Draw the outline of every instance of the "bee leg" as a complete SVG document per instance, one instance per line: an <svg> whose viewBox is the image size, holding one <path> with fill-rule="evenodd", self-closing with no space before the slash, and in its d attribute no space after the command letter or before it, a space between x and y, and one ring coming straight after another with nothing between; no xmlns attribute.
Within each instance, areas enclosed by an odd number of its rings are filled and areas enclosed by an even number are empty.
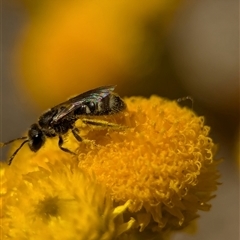
<svg viewBox="0 0 240 240"><path fill-rule="evenodd" d="M73 131L72 132L75 138L80 142L82 142L82 138L78 135L79 130L75 128L71 130Z"/></svg>
<svg viewBox="0 0 240 240"><path fill-rule="evenodd" d="M89 125L98 126L104 128L102 127L109 128L118 129L122 129L127 128L118 124L113 123L106 121L102 120L90 119L82 119L82 122Z"/></svg>
<svg viewBox="0 0 240 240"><path fill-rule="evenodd" d="M59 135L59 138L58 145L61 150L71 154L74 154L75 156L75 153L70 151L69 149L62 147L63 143L64 143L63 139L61 135Z"/></svg>

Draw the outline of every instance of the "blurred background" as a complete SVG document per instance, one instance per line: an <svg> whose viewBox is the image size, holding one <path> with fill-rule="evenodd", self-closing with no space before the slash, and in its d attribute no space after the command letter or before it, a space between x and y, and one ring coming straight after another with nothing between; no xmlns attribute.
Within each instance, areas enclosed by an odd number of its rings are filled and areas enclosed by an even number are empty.
<svg viewBox="0 0 240 240"><path fill-rule="evenodd" d="M211 240L239 239L239 101L239 4L237 0L205 0L201 1L161 0L138 1L134 0L90 0L54 1L2 0L1 11L1 41L1 82L0 141L7 141L20 136L36 121L43 111L73 96L89 89L109 84L117 84L116 92L123 96L142 95L147 97L154 94L174 100L191 95L194 100L193 110L199 115L205 116L207 125L211 126L211 136L220 147L216 159L225 159L219 168L222 176L217 196L212 202L212 211L202 214L198 222L198 231L196 235L176 234L174 240L202 239ZM1 152L1 159L6 159L6 149ZM181 105L191 107L191 102L183 101Z"/></svg>

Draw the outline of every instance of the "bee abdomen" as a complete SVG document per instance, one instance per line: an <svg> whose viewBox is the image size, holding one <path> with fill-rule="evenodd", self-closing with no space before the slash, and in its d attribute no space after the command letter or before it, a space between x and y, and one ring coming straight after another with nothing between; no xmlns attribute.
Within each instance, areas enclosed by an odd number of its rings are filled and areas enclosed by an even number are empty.
<svg viewBox="0 0 240 240"><path fill-rule="evenodd" d="M102 115L109 115L117 113L125 109L126 108L126 104L124 102L118 95L112 94L105 98L100 102L97 103L97 106L95 114Z"/></svg>

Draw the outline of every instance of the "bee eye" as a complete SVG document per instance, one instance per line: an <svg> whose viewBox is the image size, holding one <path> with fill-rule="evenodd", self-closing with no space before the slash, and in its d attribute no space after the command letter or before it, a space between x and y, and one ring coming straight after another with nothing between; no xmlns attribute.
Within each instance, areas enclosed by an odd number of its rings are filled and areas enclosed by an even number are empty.
<svg viewBox="0 0 240 240"><path fill-rule="evenodd" d="M39 150L43 144L43 142L42 135L36 134L38 135L36 135L31 139L32 141L32 150L35 151Z"/></svg>
<svg viewBox="0 0 240 240"><path fill-rule="evenodd" d="M29 131L28 135L29 137L29 146L31 150L35 152L39 150L44 143L45 142L45 138L42 131L40 130L36 124L34 124Z"/></svg>
<svg viewBox="0 0 240 240"><path fill-rule="evenodd" d="M90 112L94 112L95 110L95 103L93 102L89 102L87 105L90 111Z"/></svg>

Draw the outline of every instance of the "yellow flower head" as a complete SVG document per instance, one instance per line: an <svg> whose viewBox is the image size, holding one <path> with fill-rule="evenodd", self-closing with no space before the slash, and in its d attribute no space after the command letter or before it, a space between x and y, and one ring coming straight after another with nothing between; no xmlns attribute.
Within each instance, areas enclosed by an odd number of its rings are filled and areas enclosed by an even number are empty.
<svg viewBox="0 0 240 240"><path fill-rule="evenodd" d="M2 233L3 239L32 239L36 240L49 239L71 240L72 239L110 240L116 238L120 233L126 231L134 222L133 218L128 222L123 223L121 215L129 206L130 200L121 206L113 208L112 201L106 193L104 187L99 185L92 179L86 177L79 168L72 169L59 161L57 165L48 164L49 170L41 168L38 170L24 174L16 181L14 172L6 168L2 168L2 183L1 190L2 200L1 204L2 210ZM118 219L118 228L113 224Z"/></svg>
<svg viewBox="0 0 240 240"><path fill-rule="evenodd" d="M218 175L216 169L216 163L213 159L216 147L208 135L210 128L204 125L204 121L203 117L198 117L191 111L185 108L179 107L176 102L171 102L154 96L149 99L134 97L125 100L129 109L118 122L129 127L123 131L112 131L96 136L96 138L102 137L98 144L104 143L100 147L90 150L85 154L79 154L79 167L90 173L94 173L98 182L107 187L112 197L116 203L121 204L131 199L133 203L129 208L129 215L135 217L142 232L148 225L152 230L173 229L178 229L188 225L190 221L197 217L198 210L209 210L210 206L207 202L213 197L212 192L216 190Z"/></svg>
<svg viewBox="0 0 240 240"><path fill-rule="evenodd" d="M57 145L57 139L48 139L43 148L36 153L32 153L26 146L18 154L10 167L4 167L2 171L2 197L3 205L2 220L5 231L4 236L12 238L18 236L18 239L49 239L53 236L57 239L128 239L134 239L133 234L157 234L187 227L191 221L197 217L199 210L210 210L209 200L213 197L212 192L216 190L219 175L216 168L218 162L214 160L214 156L216 148L212 140L208 135L210 128L204 125L204 119L195 115L192 111L186 108L182 108L174 101L169 101L153 95L150 99L135 97L125 99L127 109L121 113L116 115L99 117L91 117L92 121L104 122L106 127L102 127L83 124L80 119L77 123L83 142L78 142L69 133L65 146L78 154L73 156L60 150Z"/></svg>

